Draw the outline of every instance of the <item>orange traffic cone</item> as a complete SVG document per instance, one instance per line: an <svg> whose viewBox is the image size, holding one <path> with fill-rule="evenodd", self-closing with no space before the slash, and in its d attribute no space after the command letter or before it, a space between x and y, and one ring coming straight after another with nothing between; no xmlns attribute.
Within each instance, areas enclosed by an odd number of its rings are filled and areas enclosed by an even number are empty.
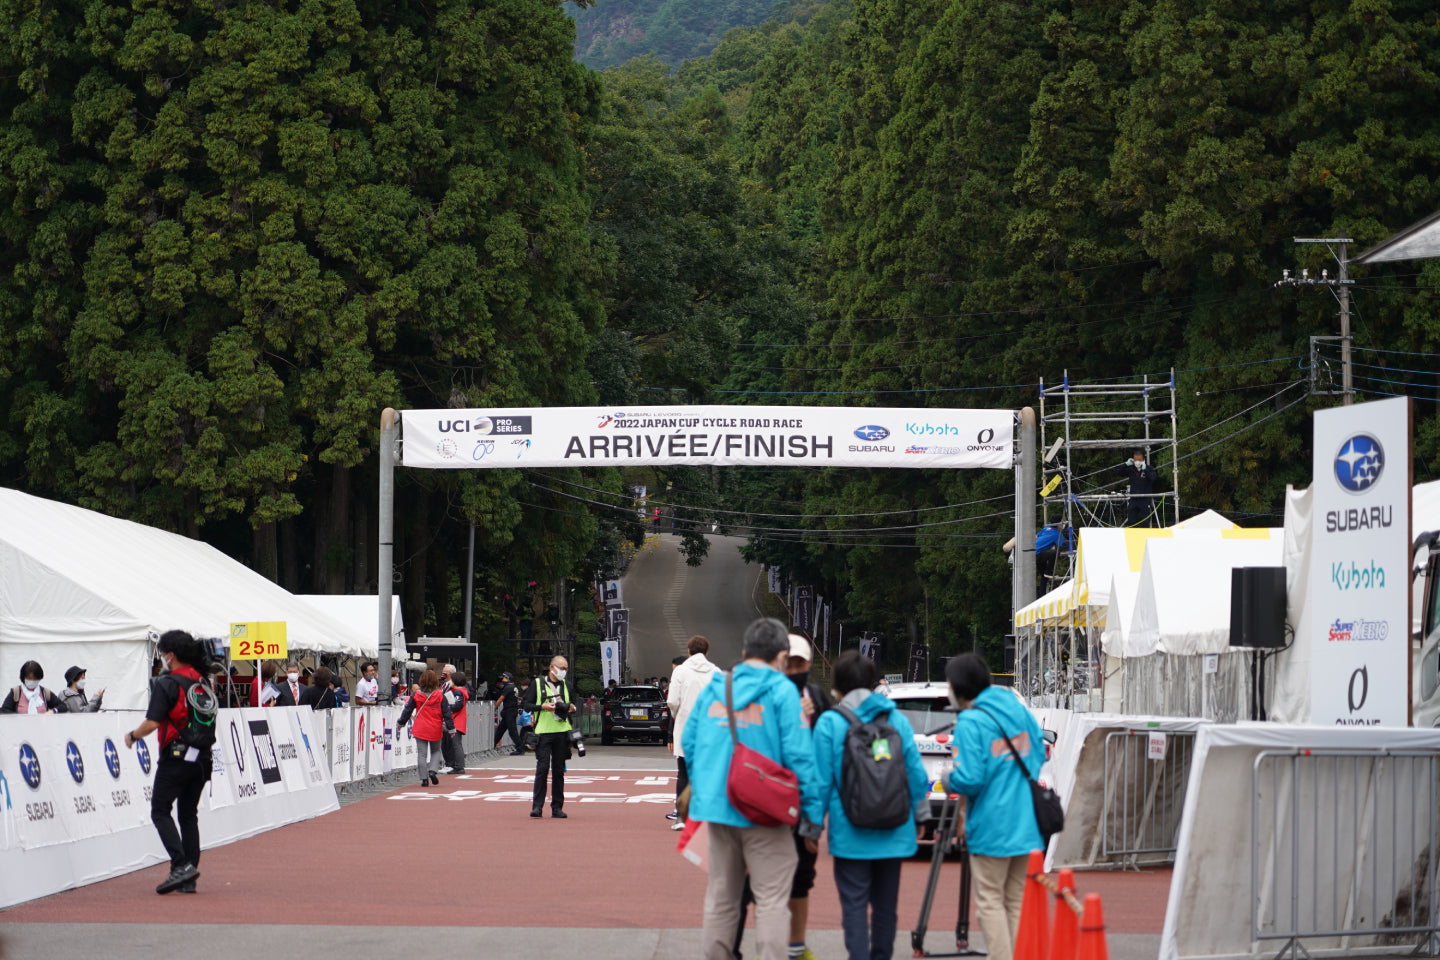
<svg viewBox="0 0 1440 960"><path fill-rule="evenodd" d="M1080 929L1080 938L1078 960L1108 960L1108 948L1106 943L1105 928L1100 894L1088 894L1084 899L1084 914Z"/></svg>
<svg viewBox="0 0 1440 960"><path fill-rule="evenodd" d="M1078 948L1080 919L1063 897L1063 892L1074 893L1075 889L1073 871L1067 868L1059 871L1058 884L1059 891L1055 898L1055 908L1049 954L1050 960L1077 960L1076 953Z"/></svg>
<svg viewBox="0 0 1440 960"><path fill-rule="evenodd" d="M1013 953L1013 960L1046 960L1049 948L1049 907L1045 887L1034 878L1044 874L1044 851L1035 850L1030 853L1027 868L1027 875L1017 938Z"/></svg>

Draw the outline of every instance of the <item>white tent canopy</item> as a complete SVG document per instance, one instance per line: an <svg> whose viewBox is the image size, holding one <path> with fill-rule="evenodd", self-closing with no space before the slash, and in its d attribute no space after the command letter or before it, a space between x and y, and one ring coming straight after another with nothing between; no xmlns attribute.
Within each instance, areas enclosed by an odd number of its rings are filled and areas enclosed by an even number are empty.
<svg viewBox="0 0 1440 960"><path fill-rule="evenodd" d="M345 651L355 656L373 658L378 655L378 625L379 597L374 595L311 595L297 595L297 597L324 615L347 625L355 636L369 638L356 649ZM398 662L408 658L403 631L400 599L392 596L392 657Z"/></svg>
<svg viewBox="0 0 1440 960"><path fill-rule="evenodd" d="M1129 641L1136 599L1139 591L1141 574L1127 570L1114 575L1109 594L1109 604L1102 641L1106 655L1118 658L1142 654L1129 652L1127 645Z"/></svg>
<svg viewBox="0 0 1440 960"><path fill-rule="evenodd" d="M1071 608L1070 603L1074 588L1074 581L1066 581L1016 613L1014 622L1017 627L1030 625L1040 622L1048 622L1063 618Z"/></svg>
<svg viewBox="0 0 1440 960"><path fill-rule="evenodd" d="M63 671L73 664L86 668L89 691L106 689L105 707L138 708L145 705L154 642L165 629L184 629L201 638L227 638L231 621L285 621L289 649L341 654L378 647L375 626L359 635L348 625L323 614L259 574L199 541L92 511L0 488L0 679L18 676L22 663L33 658L46 670L46 685L63 686Z"/></svg>
<svg viewBox="0 0 1440 960"><path fill-rule="evenodd" d="M1226 652L1229 648L1231 570L1238 567L1283 566L1283 536L1268 537L1261 539L1154 538L1147 542L1127 645L1127 655L1142 656L1154 651L1185 655Z"/></svg>

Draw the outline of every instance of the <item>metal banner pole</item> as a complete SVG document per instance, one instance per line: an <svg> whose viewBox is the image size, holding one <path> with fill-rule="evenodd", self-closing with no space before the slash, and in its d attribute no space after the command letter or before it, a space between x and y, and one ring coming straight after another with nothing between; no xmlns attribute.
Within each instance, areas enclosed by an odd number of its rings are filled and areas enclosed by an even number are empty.
<svg viewBox="0 0 1440 960"><path fill-rule="evenodd" d="M377 577L378 581L378 646L379 676L381 684L387 684L392 666L391 647L392 635L394 470L396 459L396 442L399 429L399 414L392 408L386 408L381 415L379 479L379 513ZM380 702L390 702L391 694L388 687L382 687Z"/></svg>

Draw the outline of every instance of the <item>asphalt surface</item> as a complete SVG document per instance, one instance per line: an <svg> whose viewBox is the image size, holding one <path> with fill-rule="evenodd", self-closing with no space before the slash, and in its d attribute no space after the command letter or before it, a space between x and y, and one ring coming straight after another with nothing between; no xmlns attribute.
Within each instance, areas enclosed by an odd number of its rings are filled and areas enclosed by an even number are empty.
<svg viewBox="0 0 1440 960"><path fill-rule="evenodd" d="M711 536L709 553L699 567L688 567L679 549L680 537L665 533L648 535L646 543L632 561L622 579L624 599L629 612L629 663L633 677L669 676L673 657L685 654L687 641L694 634L704 635L711 641L710 659L726 669L739 660L744 629L761 613L756 601L766 587L760 565L747 565L738 553L744 538Z"/></svg>
<svg viewBox="0 0 1440 960"><path fill-rule="evenodd" d="M102 957L125 960L198 954L208 960L288 954L375 957L441 951L447 955L572 960L580 950L586 960L698 957L705 873L679 856L666 819L674 789L674 764L664 746L595 747L569 764L565 820L528 818L534 760L504 757L472 765L467 775L442 776L438 789L408 785L349 804L335 813L204 852L198 895L155 895L164 868L155 867L11 908L0 915L2 957ZM1110 957L1128 960L1156 957L1170 873L1081 873L1080 890L1104 897ZM830 855L822 850L811 906L811 946L822 959L844 957ZM933 952L952 949L960 866L944 866L926 945ZM903 865L897 957L910 956L910 931L918 916L929 858L916 858ZM971 945L984 949L978 930Z"/></svg>

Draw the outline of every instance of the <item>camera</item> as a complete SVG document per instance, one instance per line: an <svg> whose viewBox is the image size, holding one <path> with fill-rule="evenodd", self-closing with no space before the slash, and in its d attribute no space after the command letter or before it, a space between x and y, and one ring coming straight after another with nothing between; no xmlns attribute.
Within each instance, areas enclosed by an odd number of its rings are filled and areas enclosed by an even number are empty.
<svg viewBox="0 0 1440 960"><path fill-rule="evenodd" d="M584 738L581 732L578 728L574 728L569 733L569 738L575 749L578 756L583 758L586 754L586 748Z"/></svg>

